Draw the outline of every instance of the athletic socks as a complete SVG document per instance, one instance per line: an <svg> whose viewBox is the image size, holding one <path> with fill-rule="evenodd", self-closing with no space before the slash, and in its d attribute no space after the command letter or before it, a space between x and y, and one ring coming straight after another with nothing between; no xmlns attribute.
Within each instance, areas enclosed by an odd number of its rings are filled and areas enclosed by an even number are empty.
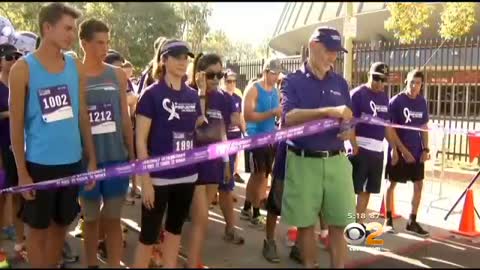
<svg viewBox="0 0 480 270"><path fill-rule="evenodd" d="M255 208L254 206L253 210L253 214L252 218L256 218L256 217L260 216L260 208Z"/></svg>
<svg viewBox="0 0 480 270"><path fill-rule="evenodd" d="M252 205L250 204L252 203L246 200L245 201L243 209L244 211L248 211L250 210Z"/></svg>

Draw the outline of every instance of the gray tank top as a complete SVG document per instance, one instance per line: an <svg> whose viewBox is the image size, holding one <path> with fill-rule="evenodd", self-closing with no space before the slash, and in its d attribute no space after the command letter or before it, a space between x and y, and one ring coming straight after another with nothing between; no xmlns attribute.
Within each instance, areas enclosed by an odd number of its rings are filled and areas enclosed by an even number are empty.
<svg viewBox="0 0 480 270"><path fill-rule="evenodd" d="M120 88L115 71L112 66L106 64L106 69L100 76L92 77L87 77L87 98L89 115L96 152L97 162L100 163L120 161L126 161L128 157L128 151L125 145L123 134L123 128L121 114Z"/></svg>

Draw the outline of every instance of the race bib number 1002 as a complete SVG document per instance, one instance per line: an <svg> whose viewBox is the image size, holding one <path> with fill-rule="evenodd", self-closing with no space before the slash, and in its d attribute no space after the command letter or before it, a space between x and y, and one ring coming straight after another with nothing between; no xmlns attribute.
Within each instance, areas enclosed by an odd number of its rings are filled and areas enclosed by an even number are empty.
<svg viewBox="0 0 480 270"><path fill-rule="evenodd" d="M50 123L71 118L73 118L73 111L67 85L61 85L57 86L43 88L38 90L38 94L42 116L43 122Z"/></svg>

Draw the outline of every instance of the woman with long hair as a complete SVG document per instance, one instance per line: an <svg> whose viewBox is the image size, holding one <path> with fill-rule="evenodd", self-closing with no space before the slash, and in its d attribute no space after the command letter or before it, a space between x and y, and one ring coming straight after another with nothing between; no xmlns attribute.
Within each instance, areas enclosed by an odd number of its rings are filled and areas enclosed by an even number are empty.
<svg viewBox="0 0 480 270"><path fill-rule="evenodd" d="M240 116L238 112L235 112L233 100L229 94L219 88L219 82L224 76L221 57L216 54L204 54L199 53L194 62L194 73L192 77L196 79L189 84L194 88L197 89L200 96L202 111L207 121L197 131L196 138L199 144L199 146L227 140L227 130L230 125L240 125ZM203 267L201 258L203 245L207 231L208 219L208 209L210 204L213 200L219 185L222 181L226 182L233 181L231 176L228 156L225 157L207 161L198 164L198 169L199 175L193 198L191 212L192 222L188 256L188 267L194 268ZM231 229L226 229L224 239L230 242L244 242L235 232L232 227Z"/></svg>
<svg viewBox="0 0 480 270"><path fill-rule="evenodd" d="M153 65L152 76L155 80L144 92L137 106L136 123L136 145L137 157L141 160L156 156L193 149L195 127L201 124L203 120L198 94L184 83L188 61L188 56L193 57L187 43L179 40L165 39L157 49ZM139 175L142 186L142 206L141 231L135 257L134 268L147 268L150 260L153 246L157 241L165 211L166 211L165 229L162 253L164 268L175 268L180 246L182 228L189 211L198 175L195 164L182 167Z"/></svg>

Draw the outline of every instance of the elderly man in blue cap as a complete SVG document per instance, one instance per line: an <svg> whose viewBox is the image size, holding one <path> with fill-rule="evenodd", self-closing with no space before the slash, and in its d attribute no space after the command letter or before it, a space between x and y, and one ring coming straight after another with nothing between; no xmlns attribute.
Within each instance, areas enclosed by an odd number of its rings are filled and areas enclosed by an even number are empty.
<svg viewBox="0 0 480 270"><path fill-rule="evenodd" d="M316 248L314 227L321 211L329 230L331 267L343 268L347 255L347 247L343 234L344 228L350 223L355 222L355 195L352 180L352 167L346 155L344 147L344 140L352 139L353 132L351 128L343 129L335 128L327 131L293 140L287 140L287 151L285 183L282 205L282 221L298 228L301 251L305 267L310 268L315 267L316 255ZM314 120L329 118L338 119L344 126L348 127L348 121L352 119L351 102L348 84L342 76L335 73L331 68L334 64L339 52L348 52L341 46L341 37L338 31L332 28L320 27L315 30L309 40L309 56L306 62L296 71L288 75L284 80L282 106L283 110L282 114L286 127L305 123Z"/></svg>

